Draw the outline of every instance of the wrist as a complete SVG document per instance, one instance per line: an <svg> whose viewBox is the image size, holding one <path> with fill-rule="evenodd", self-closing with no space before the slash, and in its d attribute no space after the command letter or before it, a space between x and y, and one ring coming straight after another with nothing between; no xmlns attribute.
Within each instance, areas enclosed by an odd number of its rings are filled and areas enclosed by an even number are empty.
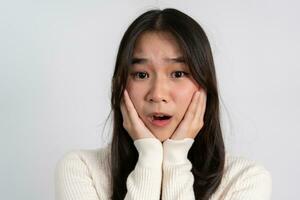
<svg viewBox="0 0 300 200"><path fill-rule="evenodd" d="M168 139L163 142L163 164L166 165L177 165L182 164L187 162L188 160L187 156L190 149L194 141L194 139L190 138L183 138L185 139L177 140Z"/></svg>
<svg viewBox="0 0 300 200"><path fill-rule="evenodd" d="M162 164L163 156L163 149L162 144L158 139L154 138L141 138L143 139L138 139L134 141L134 144L139 154L138 162L137 165L148 168L160 168Z"/></svg>

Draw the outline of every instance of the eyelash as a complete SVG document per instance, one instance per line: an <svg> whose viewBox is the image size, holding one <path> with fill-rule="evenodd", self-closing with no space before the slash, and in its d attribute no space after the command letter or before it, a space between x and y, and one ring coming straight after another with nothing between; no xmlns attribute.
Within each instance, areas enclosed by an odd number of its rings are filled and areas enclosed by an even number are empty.
<svg viewBox="0 0 300 200"><path fill-rule="evenodd" d="M134 78L140 79L142 80L145 78L137 78L138 73L139 74L143 74L141 73L147 74L147 72L133 72L132 74L131 72L131 76ZM176 72L180 72L184 75L180 77L177 78L183 78L185 75L185 77L189 76L189 73L188 73L184 71L174 71L176 74Z"/></svg>

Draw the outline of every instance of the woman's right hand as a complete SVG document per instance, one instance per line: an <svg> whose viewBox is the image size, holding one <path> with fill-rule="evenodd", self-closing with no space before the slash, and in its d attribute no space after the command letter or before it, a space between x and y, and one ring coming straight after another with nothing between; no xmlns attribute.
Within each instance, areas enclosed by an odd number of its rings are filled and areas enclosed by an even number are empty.
<svg viewBox="0 0 300 200"><path fill-rule="evenodd" d="M155 138L154 136L150 131L145 125L139 116L130 98L126 89L125 90L123 96L123 98L120 105L123 118L123 126L127 131L133 140L135 140L145 138Z"/></svg>

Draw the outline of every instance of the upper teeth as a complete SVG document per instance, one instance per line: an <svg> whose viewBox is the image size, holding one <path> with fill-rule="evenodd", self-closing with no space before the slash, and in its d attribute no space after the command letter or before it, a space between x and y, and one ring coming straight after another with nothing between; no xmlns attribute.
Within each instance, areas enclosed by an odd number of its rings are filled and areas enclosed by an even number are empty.
<svg viewBox="0 0 300 200"><path fill-rule="evenodd" d="M165 115L155 115L155 117L163 117Z"/></svg>

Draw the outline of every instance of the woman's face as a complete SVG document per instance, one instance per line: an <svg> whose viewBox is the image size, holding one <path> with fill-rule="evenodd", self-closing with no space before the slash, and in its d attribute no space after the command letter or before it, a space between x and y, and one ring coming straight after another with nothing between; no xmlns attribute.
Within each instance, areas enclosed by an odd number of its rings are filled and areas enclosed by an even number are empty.
<svg viewBox="0 0 300 200"><path fill-rule="evenodd" d="M160 32L147 32L142 34L136 42L133 54L133 61L129 71L129 75L126 88L133 104L139 116L147 127L158 140L163 141L170 138L183 118L186 111L191 101L193 95L195 91L199 90L199 86L195 80L193 79L188 67L184 61L182 53L177 43L171 34ZM168 124L164 126L160 126L152 123L152 116L154 112L163 113L172 116Z"/></svg>

